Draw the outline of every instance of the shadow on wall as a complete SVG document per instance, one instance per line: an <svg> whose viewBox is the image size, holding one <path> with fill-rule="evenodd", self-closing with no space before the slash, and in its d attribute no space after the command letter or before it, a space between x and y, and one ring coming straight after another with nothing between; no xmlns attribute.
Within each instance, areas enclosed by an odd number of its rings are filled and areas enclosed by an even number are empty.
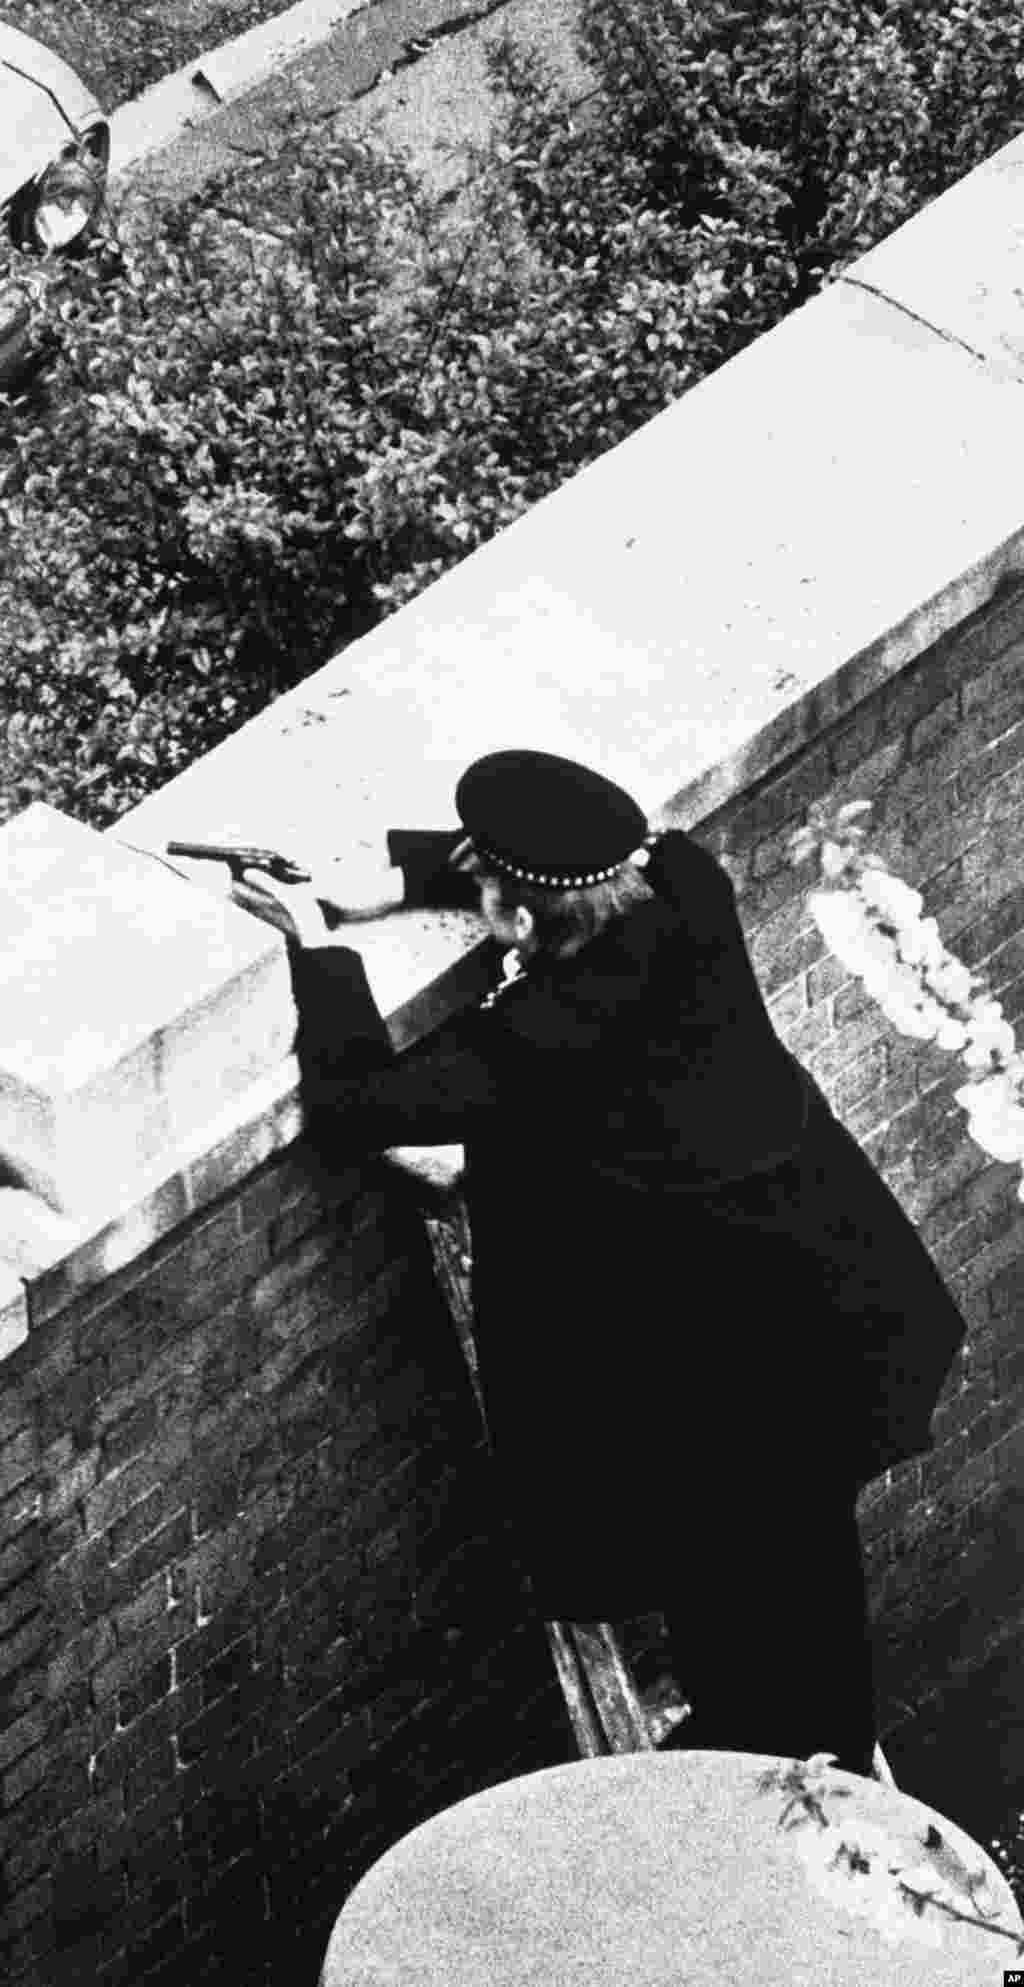
<svg viewBox="0 0 1024 1987"><path fill-rule="evenodd" d="M927 1695L909 1715L895 1716L884 1737L886 1754L899 1785L949 1815L986 1846L997 1835L1006 1835L1008 1814L1015 1819L1024 1802L1024 1569L1019 1545L1024 1527L1024 1488L1011 1488L991 1504L963 1558L962 1589L930 1626L920 1661L928 1673ZM880 1668L884 1670L887 1629L883 1607L875 1622ZM897 1674L906 1674L906 1649L897 1648L893 1667ZM945 1671L946 1681L935 1687L933 1679Z"/></svg>

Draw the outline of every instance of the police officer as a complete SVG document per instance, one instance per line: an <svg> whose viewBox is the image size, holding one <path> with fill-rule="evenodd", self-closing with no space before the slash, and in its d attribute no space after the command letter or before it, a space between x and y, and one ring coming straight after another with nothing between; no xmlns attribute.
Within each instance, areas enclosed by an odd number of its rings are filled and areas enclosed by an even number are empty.
<svg viewBox="0 0 1024 1987"><path fill-rule="evenodd" d="M855 1509L859 1488L885 1468L931 1447L929 1420L965 1326L912 1224L810 1077L778 1039L753 974L728 873L697 841L678 829L653 835L633 798L603 776L564 758L526 750L493 753L471 765L456 787L457 831L390 835L391 877L342 909L478 901L494 940L491 992L425 1047L396 1059L354 946L331 943L314 889L252 880L267 912L289 927L309 1136L329 1166L405 1143L464 1145L479 1369L496 1465L545 1618L611 1620L662 1611L693 1716L680 1729L680 1742L803 1757L826 1750L852 1771L870 1772L876 1730L864 1573Z"/></svg>

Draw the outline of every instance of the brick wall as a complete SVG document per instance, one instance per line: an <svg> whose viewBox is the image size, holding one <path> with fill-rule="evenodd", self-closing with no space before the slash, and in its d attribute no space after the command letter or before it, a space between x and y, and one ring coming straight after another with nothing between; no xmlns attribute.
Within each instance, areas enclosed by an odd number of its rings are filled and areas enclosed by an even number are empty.
<svg viewBox="0 0 1024 1987"><path fill-rule="evenodd" d="M359 1871L418 1819L496 1778L573 1755L543 1636L493 1509L468 1379L432 1282L421 1225L381 1169L367 1166L324 1195L295 1146L261 1166L125 1269L75 1298L60 1270L35 1282L31 1335L5 1363L0 1406L0 1835L6 1883L2 1960L12 1987L136 1983L314 1980L332 1920ZM804 907L812 874L788 866L785 840L815 796L872 797L881 852L924 896L946 939L971 965L985 963L1011 1017L1024 1010L1024 689L1024 590L998 599L696 830L734 874L756 964L780 1032L813 1070L921 1228L969 1316L970 1340L941 1404L937 1453L893 1473L864 1496L886 1749L904 1783L950 1809L950 1740L971 1679L1019 1657L1024 1634L1024 1589L1017 1545L1024 1396L1016 1298L1022 1215L1013 1168L990 1162L969 1140L951 1094L964 1075L959 1060L900 1038L827 955ZM1024 1773L1020 1741L963 1731L987 1791Z"/></svg>
<svg viewBox="0 0 1024 1987"><path fill-rule="evenodd" d="M1024 1336L1021 1331L1024 1225L1016 1168L990 1160L967 1135L965 1115L952 1096L967 1075L961 1058L898 1035L850 975L829 956L804 904L815 866L789 867L785 842L814 798L871 799L875 844L890 867L921 891L947 945L972 967L983 967L1014 1024L1024 1015L1024 590L1005 591L781 768L695 830L732 873L753 957L779 1033L812 1072L914 1219L969 1321L969 1341L950 1378L936 1419L937 1450L888 1474L863 1499L886 1750L899 1776L924 1798L931 1797L973 1825L1006 1788L1024 1783L1024 1735L993 1708L988 1720L972 1680L1024 1654L1024 1570L1019 1541L1024 1509ZM959 1753L964 1778L958 1791L951 1773Z"/></svg>
<svg viewBox="0 0 1024 1987"><path fill-rule="evenodd" d="M331 1925L349 1886L373 1857L426 1814L500 1777L571 1756L571 1737L540 1623L532 1616L500 1525L492 1513L474 1403L451 1326L434 1290L422 1228L371 1168L337 1185L328 1204L294 1147L94 1293L47 1313L45 1278L38 1283L31 1338L6 1364L0 1404L0 1834L6 1891L0 1969L14 1983L171 1983L315 1981Z"/></svg>

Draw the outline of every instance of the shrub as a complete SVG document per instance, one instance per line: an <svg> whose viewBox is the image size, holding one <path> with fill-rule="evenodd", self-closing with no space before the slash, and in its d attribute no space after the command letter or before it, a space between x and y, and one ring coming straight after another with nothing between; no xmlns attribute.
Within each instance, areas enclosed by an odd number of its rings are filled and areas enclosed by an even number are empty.
<svg viewBox="0 0 1024 1987"><path fill-rule="evenodd" d="M106 822L449 567L742 348L1019 127L1024 19L989 0L942 9L894 0L743 5L737 0L584 0L580 43L598 83L588 111L574 113L539 65L505 44L492 64L503 107L498 136L479 161L471 198L452 207L426 200L400 163L366 147L293 129L259 175L249 164L123 244L123 267L100 286L89 263L35 269L40 318L57 342L47 397L11 410L0 488L2 691L8 732L0 812L43 793L72 812ZM973 99L957 101L959 77L974 80Z"/></svg>
<svg viewBox="0 0 1024 1987"><path fill-rule="evenodd" d="M33 270L41 327L57 340L43 408L10 412L8 461L0 501L11 550L0 580L4 700L8 713L7 807L44 793L72 811L107 820L319 662L342 637L378 612L371 588L387 549L345 535L359 526L359 490L368 463L383 481L401 443L390 402L389 352L373 335L380 304L376 259L391 197L416 207L399 174L367 152L332 146L318 159L306 158L298 141L282 150L263 195L273 210L273 235L230 232L196 200L163 217L161 232L124 244L122 270L100 289L88 263ZM248 216L259 226L261 199L248 197Z"/></svg>

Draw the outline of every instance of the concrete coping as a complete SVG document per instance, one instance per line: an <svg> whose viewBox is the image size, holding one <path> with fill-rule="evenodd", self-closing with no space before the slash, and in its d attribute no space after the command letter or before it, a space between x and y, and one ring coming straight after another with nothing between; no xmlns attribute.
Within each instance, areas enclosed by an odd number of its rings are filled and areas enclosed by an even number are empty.
<svg viewBox="0 0 1024 1987"><path fill-rule="evenodd" d="M515 744L568 753L629 787L654 820L692 827L811 742L1024 571L1024 510L1017 465L1024 455L1024 250L1020 198L1024 135L993 156L809 303L272 706L107 832L158 854L170 838L260 842L316 864L350 848L382 849L388 827L453 825L452 793L458 775L477 754ZM424 1034L475 989L481 926L470 916L402 912L350 929L397 1046ZM200 891L228 895L227 871L200 863L190 871ZM119 1218L144 1247L148 1223L131 1208ZM185 1193L194 1208L202 1169ZM236 1165L250 1163L243 1138Z"/></svg>
<svg viewBox="0 0 1024 1987"><path fill-rule="evenodd" d="M18 1349L30 1334L86 1291L128 1265L299 1137L303 1125L297 1062L291 1055L249 1087L245 1096L230 1100L215 1118L169 1153L140 1169L132 1191L105 1216L59 1216L34 1194L16 1188L0 1188L0 1361Z"/></svg>

